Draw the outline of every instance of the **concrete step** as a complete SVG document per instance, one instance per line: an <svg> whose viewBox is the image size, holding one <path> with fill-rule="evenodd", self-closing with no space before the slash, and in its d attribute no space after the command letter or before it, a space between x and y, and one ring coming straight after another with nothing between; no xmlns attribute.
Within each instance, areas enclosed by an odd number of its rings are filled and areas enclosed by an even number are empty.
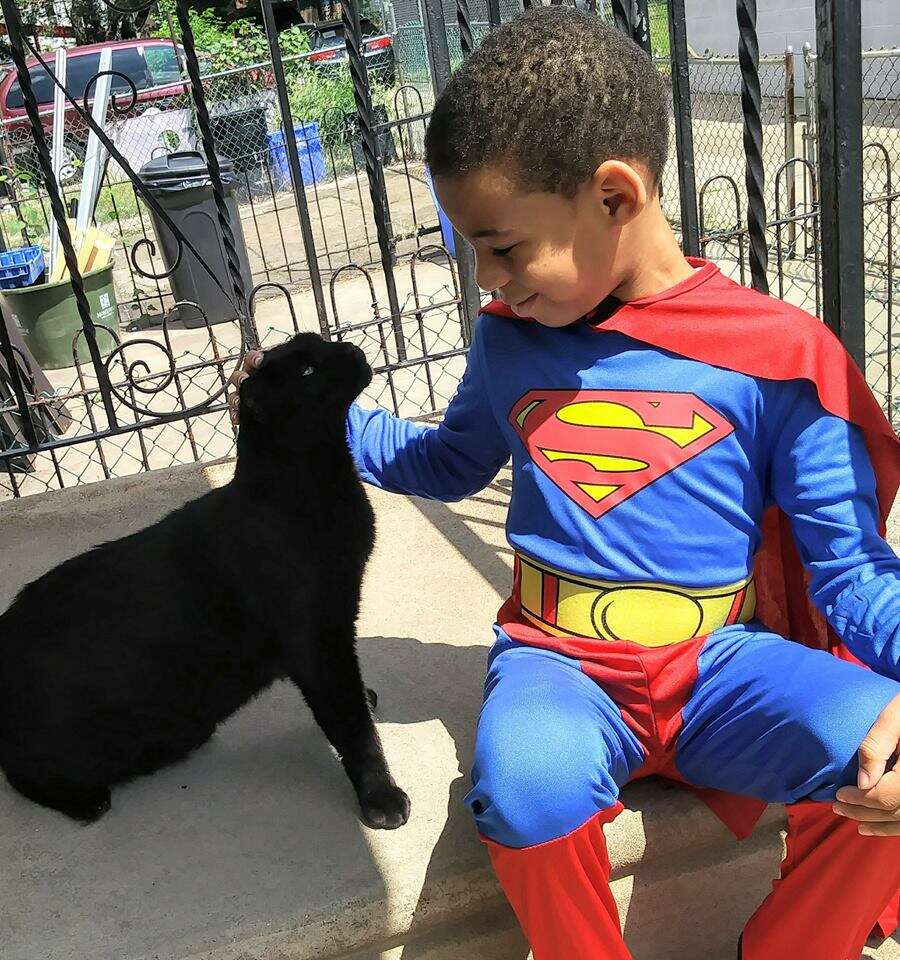
<svg viewBox="0 0 900 960"><path fill-rule="evenodd" d="M0 781L0 954L1 960L314 960L524 960L528 952L463 805L492 618L508 587L510 558L502 533L506 476L486 492L459 505L432 504L373 492L380 542L367 574L359 646L366 681L380 693L379 727L392 772L413 798L413 816L404 829L386 834L360 827L353 791L293 686L279 683L221 727L212 741L185 762L114 791L112 811L97 824L82 828L21 798ZM629 809L607 828L617 902L634 960L732 960L738 933L777 875L783 814L774 807L750 839L739 845L697 799L672 785L650 781L629 786L622 797ZM228 465L180 468L0 506L0 609L25 581L92 544L135 530L230 476ZM870 955L878 960L900 960L895 942Z"/></svg>

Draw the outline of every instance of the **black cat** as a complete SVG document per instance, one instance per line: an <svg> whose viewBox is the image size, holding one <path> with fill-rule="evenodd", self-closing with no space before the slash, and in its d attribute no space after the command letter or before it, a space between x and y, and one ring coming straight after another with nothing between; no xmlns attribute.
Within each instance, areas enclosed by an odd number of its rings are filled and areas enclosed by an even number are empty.
<svg viewBox="0 0 900 960"><path fill-rule="evenodd" d="M84 821L96 819L110 807L110 786L181 759L212 736L217 724L281 676L294 680L338 754L357 793L366 825L394 829L408 820L409 801L389 773L373 722L355 651L355 629L363 571L374 541L374 515L347 449L344 424L349 405L372 378L362 350L347 343L327 343L315 334L303 334L268 351L256 373L242 384L237 466L233 482L194 500L143 531L103 545L63 563L23 589L0 620L0 765L11 785L32 800Z"/></svg>

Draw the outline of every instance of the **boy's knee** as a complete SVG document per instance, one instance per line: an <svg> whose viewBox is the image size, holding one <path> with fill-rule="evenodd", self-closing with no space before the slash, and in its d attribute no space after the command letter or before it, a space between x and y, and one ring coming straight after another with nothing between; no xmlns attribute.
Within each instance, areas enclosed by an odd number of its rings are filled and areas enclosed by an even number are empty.
<svg viewBox="0 0 900 960"><path fill-rule="evenodd" d="M810 799L827 802L834 799L834 794L841 786L855 784L858 770L858 751L864 739L884 709L900 692L900 683L867 670L862 676L854 675L853 681L834 691L830 705L820 705L814 716L807 716L805 720L813 739L817 743L822 761L821 779L817 789L810 795Z"/></svg>
<svg viewBox="0 0 900 960"><path fill-rule="evenodd" d="M540 756L510 758L509 763L495 763L487 767L477 764L473 774L473 787L466 799L481 834L488 839L512 848L524 848L556 839L573 831L599 812L612 806L618 798L618 787L601 765L588 770L584 764L557 762L561 759L549 752Z"/></svg>

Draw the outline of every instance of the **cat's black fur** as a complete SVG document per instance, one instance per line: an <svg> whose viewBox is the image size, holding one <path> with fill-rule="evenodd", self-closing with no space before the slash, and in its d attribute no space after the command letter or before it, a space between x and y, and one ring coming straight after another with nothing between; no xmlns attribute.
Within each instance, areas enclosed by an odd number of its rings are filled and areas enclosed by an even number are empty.
<svg viewBox="0 0 900 960"><path fill-rule="evenodd" d="M283 675L295 682L342 761L360 801L363 821L373 827L396 828L407 820L410 801L392 780L373 724L354 646L362 574L374 540L374 516L346 445L345 419L350 403L372 379L362 351L347 343L327 343L314 334L303 334L267 352L259 369L241 385L241 422L235 478L138 533L105 544L65 562L24 588L0 620L0 765L12 786L31 799L87 822L110 808L110 786L178 760L206 741L220 722Z"/></svg>

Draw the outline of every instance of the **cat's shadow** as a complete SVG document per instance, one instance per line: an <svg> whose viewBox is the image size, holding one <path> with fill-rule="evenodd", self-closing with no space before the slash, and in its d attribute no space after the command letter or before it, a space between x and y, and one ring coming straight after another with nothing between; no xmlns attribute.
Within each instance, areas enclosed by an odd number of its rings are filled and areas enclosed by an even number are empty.
<svg viewBox="0 0 900 960"><path fill-rule="evenodd" d="M280 681L220 726L212 739L184 761L114 789L110 813L87 827L24 799L0 778L0 859L4 881L0 888L0 940L15 960L33 960L59 954L109 960L165 953L163 947L193 952L223 942L280 934L351 898L387 899L400 877L386 881L372 848L396 843L420 856L420 846L399 834L379 833L377 840L359 824L357 799L336 757L292 684ZM396 739L385 729L387 758L399 782L416 798L416 773L425 770L450 783L447 818L435 848L422 850L429 879L459 868L460 857L468 864L481 862L484 855L463 802L488 647L422 642L413 638L363 637L358 645L366 683L379 692L377 719L384 724L414 725ZM414 806L413 817L440 821L428 804L432 789Z"/></svg>
<svg viewBox="0 0 900 960"><path fill-rule="evenodd" d="M106 960L149 956L192 955L214 945L272 935L296 926L306 915L327 917L331 905L345 900L348 877L362 896L383 898L386 886L359 824L357 800L339 762L292 685L281 681L220 726L213 738L186 760L113 790L111 811L88 827L25 800L0 778L0 926L0 955L18 960L37 960L56 955Z"/></svg>

